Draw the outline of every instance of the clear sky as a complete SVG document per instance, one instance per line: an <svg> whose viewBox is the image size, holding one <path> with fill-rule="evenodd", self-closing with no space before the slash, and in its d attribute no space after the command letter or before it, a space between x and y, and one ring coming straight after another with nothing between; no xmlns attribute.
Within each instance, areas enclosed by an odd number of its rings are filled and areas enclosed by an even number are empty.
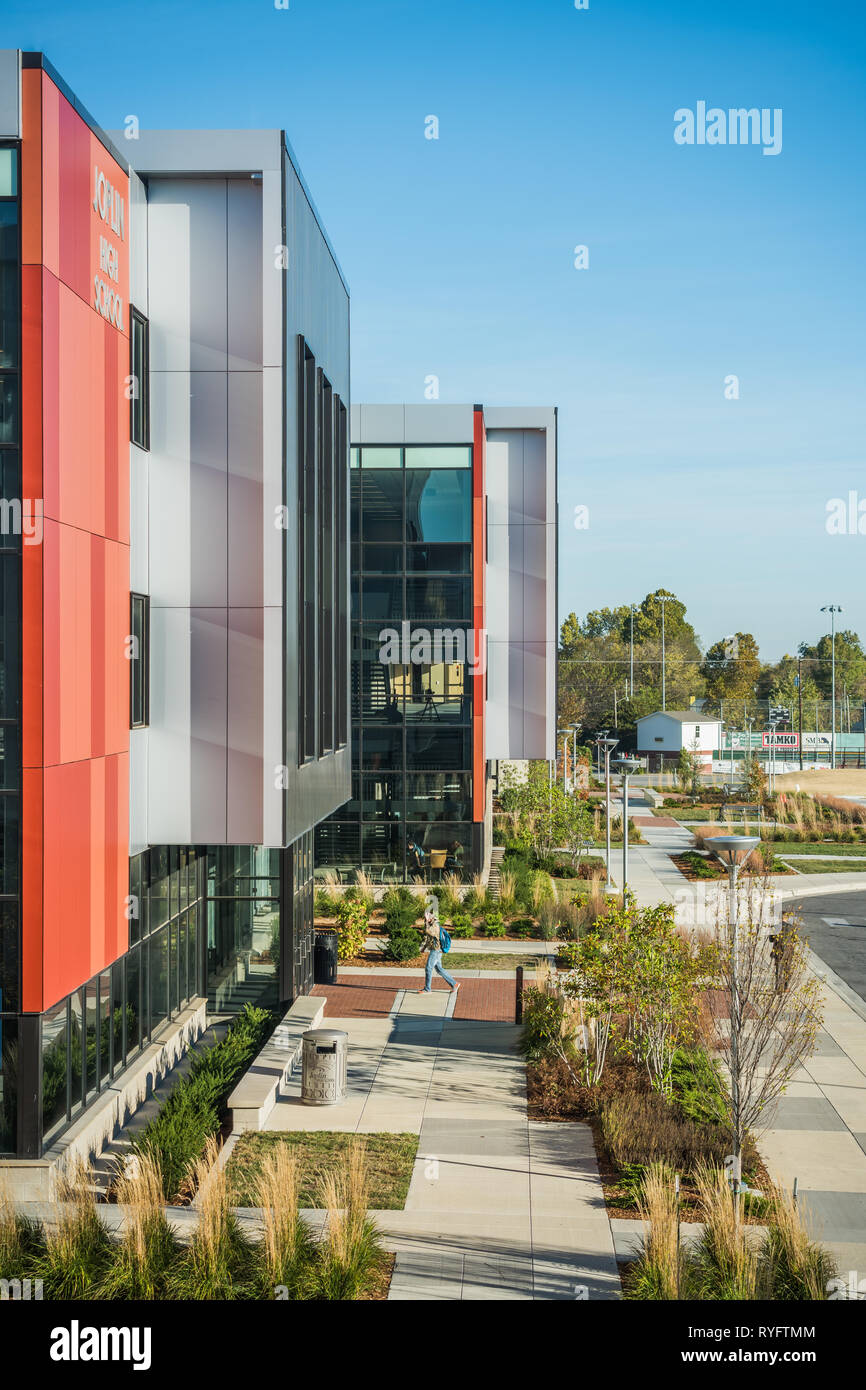
<svg viewBox="0 0 866 1390"><path fill-rule="evenodd" d="M570 0L291 0L285 11L266 0L115 4L3 0L3 45L43 50L102 126L114 129L133 113L144 126L281 126L286 129L353 292L353 400L422 401L426 376L439 376L441 401L558 405L560 413L560 614L638 600L659 585L677 592L706 644L736 630L752 630L769 659L828 630L817 609L830 601L844 605L843 623L866 637L865 535L828 535L826 503L855 491L866 507L864 150L866 146L866 6L859 0L593 0L580 12ZM674 111L707 107L782 108L782 152L768 157L759 146L676 145ZM577 505L589 507L589 528L578 532L571 522ZM574 246L589 247L589 269L574 269ZM725 400L725 377L739 377L739 400ZM439 117L439 140L423 137L428 115Z"/></svg>

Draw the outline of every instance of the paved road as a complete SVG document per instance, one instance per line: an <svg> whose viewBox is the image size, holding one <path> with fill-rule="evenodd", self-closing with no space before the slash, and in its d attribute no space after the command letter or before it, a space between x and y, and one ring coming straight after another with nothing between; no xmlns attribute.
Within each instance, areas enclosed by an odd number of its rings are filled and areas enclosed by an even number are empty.
<svg viewBox="0 0 866 1390"><path fill-rule="evenodd" d="M866 1002L866 886L863 890L809 897L793 901L800 909L809 943L816 954Z"/></svg>

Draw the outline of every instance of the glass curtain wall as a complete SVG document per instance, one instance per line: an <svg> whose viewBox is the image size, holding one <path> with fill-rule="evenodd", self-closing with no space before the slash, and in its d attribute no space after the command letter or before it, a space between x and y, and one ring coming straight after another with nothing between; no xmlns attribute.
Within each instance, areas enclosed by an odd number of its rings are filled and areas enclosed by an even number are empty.
<svg viewBox="0 0 866 1390"><path fill-rule="evenodd" d="M43 1014L41 1021L42 1143L50 1143L195 998L201 995L200 926L202 906L199 884L200 854L194 847L155 847L130 859L129 952L110 967Z"/></svg>
<svg viewBox="0 0 866 1390"><path fill-rule="evenodd" d="M220 1013L236 1013L247 1003L266 1008L276 1008L280 1001L279 967L280 963L280 850L254 846L211 846L207 852L207 989L209 1011Z"/></svg>
<svg viewBox="0 0 866 1390"><path fill-rule="evenodd" d="M353 799L316 829L316 868L330 868L348 882L360 866L378 881L437 880L449 872L465 878L471 873L472 664L473 657L471 553L472 519L472 450L470 446L360 447L351 451Z"/></svg>

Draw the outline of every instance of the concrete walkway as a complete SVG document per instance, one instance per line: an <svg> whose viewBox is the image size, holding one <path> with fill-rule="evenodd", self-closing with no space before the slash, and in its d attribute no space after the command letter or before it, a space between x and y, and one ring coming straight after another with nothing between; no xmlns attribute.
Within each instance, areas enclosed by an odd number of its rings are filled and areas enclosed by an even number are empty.
<svg viewBox="0 0 866 1390"><path fill-rule="evenodd" d="M398 1254L389 1298L406 1301L613 1299L621 1295L614 1248L589 1128L580 1124L536 1123L528 1120L524 1064L518 1048L519 1030L515 1025L447 1017L454 998L444 989L429 996L399 993L390 1019L328 1018L329 1025L349 1032L349 1096L340 1107L314 1108L301 1105L295 1084L270 1115L268 1129L416 1132L419 1146L405 1211L375 1213L387 1245Z"/></svg>

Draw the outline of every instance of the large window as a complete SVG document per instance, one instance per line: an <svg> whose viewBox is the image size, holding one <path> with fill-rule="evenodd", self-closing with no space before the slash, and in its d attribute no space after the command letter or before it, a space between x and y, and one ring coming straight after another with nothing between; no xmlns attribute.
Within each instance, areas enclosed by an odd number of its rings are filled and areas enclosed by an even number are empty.
<svg viewBox="0 0 866 1390"><path fill-rule="evenodd" d="M149 597L133 593L131 597L131 644L130 663L131 691L130 726L134 728L146 726L149 722L149 675L150 659Z"/></svg>
<svg viewBox="0 0 866 1390"><path fill-rule="evenodd" d="M472 549L471 446L362 446L352 449L350 486L353 577L352 658L353 780L353 798L316 830L316 867L334 870L346 881L361 867L380 881L398 880L433 873L471 873L472 775L472 674L478 656L472 622Z"/></svg>
<svg viewBox="0 0 866 1390"><path fill-rule="evenodd" d="M130 320L130 374L131 378L130 401L130 436L133 443L145 450L150 449L150 394L149 371L149 322L136 308L131 307Z"/></svg>
<svg viewBox="0 0 866 1390"><path fill-rule="evenodd" d="M346 743L348 735L348 596L347 528L348 522L348 437L346 409L302 337L298 337L298 487L297 491L298 537L298 651L297 674L298 708L298 761L302 763L329 754Z"/></svg>

